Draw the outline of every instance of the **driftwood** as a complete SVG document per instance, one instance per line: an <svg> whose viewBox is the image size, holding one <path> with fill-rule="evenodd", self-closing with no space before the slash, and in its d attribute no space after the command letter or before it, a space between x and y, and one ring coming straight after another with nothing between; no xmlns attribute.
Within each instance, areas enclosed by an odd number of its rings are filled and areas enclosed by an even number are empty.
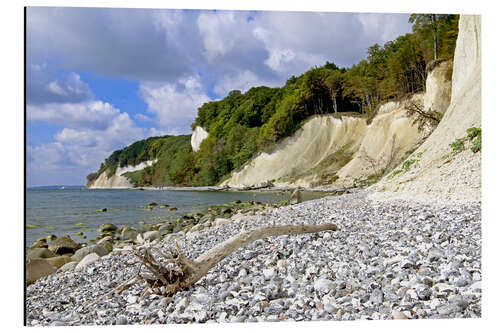
<svg viewBox="0 0 500 333"><path fill-rule="evenodd" d="M115 292L120 293L137 283L142 281L146 282L146 287L142 293L141 297L151 293L169 296L189 288L202 278L207 272L219 262L236 250L256 240L272 236L313 233L330 230L333 231L338 230L335 224L323 224L319 225L272 225L260 227L250 231L244 231L236 235L217 245L194 260L187 258L181 251L176 242L176 251L172 251L168 254L163 253L158 249L154 247L147 248L141 253L138 249L133 252L144 266L152 273L147 276L141 275L139 271L134 277L118 287ZM167 265L164 265L155 258L152 253L153 249L160 256Z"/></svg>

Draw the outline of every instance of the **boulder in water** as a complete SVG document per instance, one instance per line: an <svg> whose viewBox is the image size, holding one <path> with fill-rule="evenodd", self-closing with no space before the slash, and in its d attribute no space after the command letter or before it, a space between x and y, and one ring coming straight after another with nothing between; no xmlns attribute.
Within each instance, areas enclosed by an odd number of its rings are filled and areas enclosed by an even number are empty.
<svg viewBox="0 0 500 333"><path fill-rule="evenodd" d="M81 247L79 244L72 240L70 236L68 235L64 235L51 242L48 248L50 250L56 254L63 255L61 254L69 253L73 253Z"/></svg>
<svg viewBox="0 0 500 333"><path fill-rule="evenodd" d="M104 223L106 224L101 224L98 229L98 232L103 233L107 233L111 232L112 233L116 231L117 229L117 228L114 224L110 223Z"/></svg>

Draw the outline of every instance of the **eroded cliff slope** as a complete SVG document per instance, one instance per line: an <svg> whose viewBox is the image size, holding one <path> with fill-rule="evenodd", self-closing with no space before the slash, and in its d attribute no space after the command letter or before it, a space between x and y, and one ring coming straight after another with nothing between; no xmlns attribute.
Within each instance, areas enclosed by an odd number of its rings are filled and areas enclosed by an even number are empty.
<svg viewBox="0 0 500 333"><path fill-rule="evenodd" d="M271 181L277 186L299 186L308 187L329 184L345 185L383 173L385 169L392 167L399 162L409 152L415 149L426 135L426 131L419 131L412 118L407 115L408 103L424 105L442 114L449 107L451 79L449 74L451 65L449 61L438 64L427 77L428 88L424 94L415 94L409 99L398 102L389 102L381 105L377 114L368 125L367 118L343 116L337 118L333 115L319 116L310 120L292 136L284 141L271 153L262 153L247 163L222 184L234 187L256 186Z"/></svg>
<svg viewBox="0 0 500 333"><path fill-rule="evenodd" d="M386 176L379 184L373 187L380 191L404 192L412 194L419 193L427 193L447 200L476 201L481 200L481 152L471 152L469 141L465 140L463 149L454 149L449 145L466 136L467 128L481 128L481 25L480 16L461 15L459 23L459 33L456 45L454 60L451 97L451 102L442 120L431 135L406 161L413 161L408 171Z"/></svg>

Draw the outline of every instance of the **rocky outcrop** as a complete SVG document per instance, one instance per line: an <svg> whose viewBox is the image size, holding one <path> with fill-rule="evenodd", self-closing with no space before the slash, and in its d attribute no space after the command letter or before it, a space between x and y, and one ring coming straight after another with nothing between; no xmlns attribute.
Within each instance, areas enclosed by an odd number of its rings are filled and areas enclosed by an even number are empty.
<svg viewBox="0 0 500 333"><path fill-rule="evenodd" d="M405 192L412 194L419 193L425 193L445 199L454 199L464 201L476 201L481 200L481 153L474 153L469 149L465 149L457 154L453 154L450 144L465 136L468 128L481 127L481 24L479 16L467 15L461 15L459 23L459 34L457 40L454 58L451 97L451 102L443 118L435 130L429 137L406 161L414 161L413 166L406 172L387 176L378 184L374 188L380 191Z"/></svg>
<svg viewBox="0 0 500 333"><path fill-rule="evenodd" d="M102 189L115 188L117 189L132 188L133 184L123 175L128 172L132 172L141 170L145 168L154 164L157 160L152 160L146 161L133 166L118 167L115 172L111 177L107 177L107 171L102 172L96 180L89 184L88 188L93 189Z"/></svg>
<svg viewBox="0 0 500 333"><path fill-rule="evenodd" d="M198 151L203 140L207 138L209 134L202 127L198 126L197 125L191 137L191 145L192 149L194 152Z"/></svg>

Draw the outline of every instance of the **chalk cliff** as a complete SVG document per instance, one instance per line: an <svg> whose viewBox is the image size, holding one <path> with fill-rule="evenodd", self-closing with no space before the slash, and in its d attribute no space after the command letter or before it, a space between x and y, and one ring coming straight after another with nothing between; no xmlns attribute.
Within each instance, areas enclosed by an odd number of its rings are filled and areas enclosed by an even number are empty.
<svg viewBox="0 0 500 333"><path fill-rule="evenodd" d="M198 151L203 140L208 137L209 133L202 128L203 127L197 126L196 127L191 137L191 145L192 149L194 152Z"/></svg>
<svg viewBox="0 0 500 333"><path fill-rule="evenodd" d="M466 136L466 130L473 127L481 128L481 23L480 16L466 15L461 15L459 23L459 33L456 44L454 59L451 94L451 102L438 126L425 142L407 159L416 161L410 169L395 176L387 176L373 188L382 191L417 193L425 193L445 199L465 201L481 201L481 152L474 153L466 146L464 150L456 154L451 154L452 150L450 144Z"/></svg>
<svg viewBox="0 0 500 333"><path fill-rule="evenodd" d="M365 118L344 116L338 117L331 115L314 117L293 135L282 142L274 151L258 155L232 174L231 178L220 184L235 187L255 186L272 180L278 186L299 186L308 187L326 184L346 185L380 172L389 167L393 166L403 158L406 152L413 150L420 144L426 133L420 132L407 115L407 102L412 101L431 108L441 114L445 112L450 102L450 93L451 79L449 75L451 63L449 61L438 64L429 74L427 80L428 87L425 93L415 94L408 100L396 102L392 101L381 105L376 115L369 125Z"/></svg>
<svg viewBox="0 0 500 333"><path fill-rule="evenodd" d="M122 168L118 167L115 172L111 177L107 178L107 172L102 172L97 179L88 186L88 188L93 189L102 189L115 188L117 189L132 188L133 186L127 178L122 175L127 172L131 172L141 170L148 166L150 166L157 161L146 161L141 163L134 166L126 166Z"/></svg>

